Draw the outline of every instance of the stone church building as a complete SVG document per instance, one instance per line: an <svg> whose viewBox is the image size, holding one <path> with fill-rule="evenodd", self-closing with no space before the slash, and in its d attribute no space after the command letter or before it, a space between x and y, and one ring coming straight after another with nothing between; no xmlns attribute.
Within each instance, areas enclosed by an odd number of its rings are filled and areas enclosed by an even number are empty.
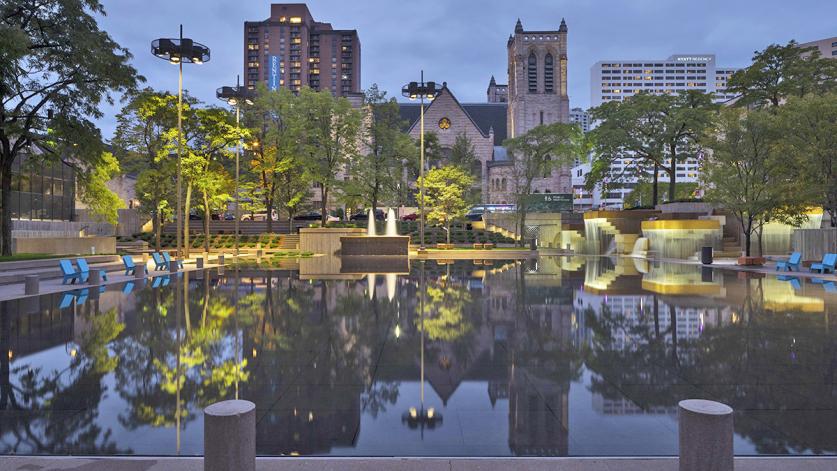
<svg viewBox="0 0 837 471"><path fill-rule="evenodd" d="M480 187L483 203L490 204L512 203L514 199L512 163L502 143L505 139L521 135L538 125L569 121L569 101L567 91L567 25L563 19L556 31L525 31L519 19L507 43L508 59L508 84L498 84L492 75L488 86L486 103L460 103L447 83L443 84L441 94L430 103L425 103L425 133L435 133L443 150L450 150L459 135L463 134L470 140L478 161L473 170ZM533 187L535 193L572 193L570 167L555 169L549 174L535 180ZM419 115L421 106L417 103L400 103L401 115L409 124L409 134L417 140L420 136Z"/></svg>

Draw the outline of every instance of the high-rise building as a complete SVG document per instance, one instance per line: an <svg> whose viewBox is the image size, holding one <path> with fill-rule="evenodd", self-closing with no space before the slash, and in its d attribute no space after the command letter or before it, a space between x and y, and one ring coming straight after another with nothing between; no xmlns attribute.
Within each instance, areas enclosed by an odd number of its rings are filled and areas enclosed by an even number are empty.
<svg viewBox="0 0 837 471"><path fill-rule="evenodd" d="M706 93L712 93L716 103L722 103L734 99L735 95L726 91L727 81L738 68L718 68L713 54L676 54L661 60L606 60L595 63L591 68L591 106L595 107L610 101L621 101L640 92L659 94L672 94L689 90L696 90ZM611 208L622 208L626 196L637 187L639 180L632 172L624 172L632 163L633 157L628 154L614 160L609 173L614 180L608 182L607 192L598 187L590 191L584 187L585 180L591 169L591 163L580 163L572 168L572 181L574 197L574 207L579 210L602 207ZM698 172L699 165L695 158L687 158L678 164L675 172L678 183L696 183L699 177ZM659 177L660 185L669 180L668 173L660 172Z"/></svg>
<svg viewBox="0 0 837 471"><path fill-rule="evenodd" d="M832 58L837 59L837 36L833 37L799 44L801 48L815 47L819 50L820 54L823 58Z"/></svg>
<svg viewBox="0 0 837 471"><path fill-rule="evenodd" d="M497 84L495 79L492 74L487 91L487 99L488 103L506 103L508 100L508 84Z"/></svg>
<svg viewBox="0 0 837 471"><path fill-rule="evenodd" d="M572 123L578 123L581 127L582 131L586 133L590 130L590 113L581 108L577 107L571 109L570 112L569 121Z"/></svg>
<svg viewBox="0 0 837 471"><path fill-rule="evenodd" d="M706 93L713 93L716 102L724 102L735 97L725 91L727 80L738 69L717 67L714 54L676 54L661 60L606 60L595 63L591 68L591 106L596 107L607 101L619 101L643 91L656 94L673 93L689 90L699 90Z"/></svg>
<svg viewBox="0 0 837 471"><path fill-rule="evenodd" d="M330 91L334 96L344 96L360 92L361 45L356 30L337 30L329 23L315 21L305 3L291 4L272 4L269 18L262 21L248 21L244 23L244 70L245 84L252 90L258 82L264 83L271 89L287 88L297 92L303 85L318 90Z"/></svg>

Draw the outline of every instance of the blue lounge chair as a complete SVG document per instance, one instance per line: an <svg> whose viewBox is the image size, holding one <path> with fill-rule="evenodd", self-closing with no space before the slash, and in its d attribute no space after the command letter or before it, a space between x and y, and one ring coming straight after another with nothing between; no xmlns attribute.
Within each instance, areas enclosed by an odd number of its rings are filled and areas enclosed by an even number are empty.
<svg viewBox="0 0 837 471"><path fill-rule="evenodd" d="M163 251L165 252L162 252L163 257L168 267L172 263L172 259L170 255L167 251ZM174 262L178 265L176 265L179 269L183 269L183 264L182 260L178 260Z"/></svg>
<svg viewBox="0 0 837 471"><path fill-rule="evenodd" d="M125 276L132 275L135 273L136 266L131 255L123 255L122 260L125 267Z"/></svg>
<svg viewBox="0 0 837 471"><path fill-rule="evenodd" d="M85 258L77 258L76 262L78 266L80 275L83 282L87 282L89 278L90 268ZM97 271L99 271L101 280L108 281L107 274L106 270L101 269Z"/></svg>
<svg viewBox="0 0 837 471"><path fill-rule="evenodd" d="M801 256L801 252L793 252L787 261L778 261L776 265L776 270L789 271L800 271Z"/></svg>
<svg viewBox="0 0 837 471"><path fill-rule="evenodd" d="M66 284L68 281L72 284L81 279L81 275L80 271L76 271L72 264L71 260L65 259L61 259L59 262L60 270L61 268L63 278L62 280L62 284Z"/></svg>
<svg viewBox="0 0 837 471"><path fill-rule="evenodd" d="M151 254L153 260L155 264L155 271L164 270L168 269L168 265L166 261L160 253L155 252Z"/></svg>
<svg viewBox="0 0 837 471"><path fill-rule="evenodd" d="M811 265L810 270L812 272L816 272L824 274L829 272L834 273L835 271L835 265L837 265L837 253L826 253L823 259L820 263L815 263Z"/></svg>

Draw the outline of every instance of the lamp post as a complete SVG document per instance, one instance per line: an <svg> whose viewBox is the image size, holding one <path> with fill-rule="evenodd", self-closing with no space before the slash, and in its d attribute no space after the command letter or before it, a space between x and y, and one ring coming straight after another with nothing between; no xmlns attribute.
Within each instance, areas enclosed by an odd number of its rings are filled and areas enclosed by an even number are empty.
<svg viewBox="0 0 837 471"><path fill-rule="evenodd" d="M425 227L424 188L425 152L424 141L424 102L425 98L432 101L441 92L441 88L437 88L436 82L431 81L425 82L423 69L420 76L420 82L410 82L402 87L402 95L412 100L420 99L420 219L419 223L420 235L420 244L419 251L425 251L424 225Z"/></svg>
<svg viewBox="0 0 837 471"><path fill-rule="evenodd" d="M178 149L176 182L177 202L176 206L177 258L181 259L183 255L183 233L182 194L182 100L183 78L183 63L201 64L210 61L210 49L205 45L195 42L189 38L183 38L183 28L181 23L180 27L179 38L160 38L152 41L151 51L154 56L179 66L178 85Z"/></svg>
<svg viewBox="0 0 837 471"><path fill-rule="evenodd" d="M235 222L234 226L235 234L235 253L236 259L239 255L239 242L240 234L239 230L240 216L240 198L239 191L240 169L241 140L240 133L240 111L242 102L252 105L252 94L247 88L240 86L240 76L237 76L236 87L224 86L216 90L216 97L234 107L236 111L236 125L239 136L236 145L235 180L235 187L234 191L235 199Z"/></svg>

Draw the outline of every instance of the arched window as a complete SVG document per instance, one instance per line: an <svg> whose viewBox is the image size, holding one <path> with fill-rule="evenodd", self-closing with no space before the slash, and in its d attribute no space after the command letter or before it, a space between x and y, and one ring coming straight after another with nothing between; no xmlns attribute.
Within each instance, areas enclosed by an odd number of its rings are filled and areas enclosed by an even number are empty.
<svg viewBox="0 0 837 471"><path fill-rule="evenodd" d="M535 53L531 52L528 58L528 84L529 92L533 93L537 92L537 59Z"/></svg>
<svg viewBox="0 0 837 471"><path fill-rule="evenodd" d="M507 183L506 178L502 178L501 183L502 192L507 190Z"/></svg>
<svg viewBox="0 0 837 471"><path fill-rule="evenodd" d="M553 56L548 53L545 58L544 63L544 93L554 93L554 65Z"/></svg>

